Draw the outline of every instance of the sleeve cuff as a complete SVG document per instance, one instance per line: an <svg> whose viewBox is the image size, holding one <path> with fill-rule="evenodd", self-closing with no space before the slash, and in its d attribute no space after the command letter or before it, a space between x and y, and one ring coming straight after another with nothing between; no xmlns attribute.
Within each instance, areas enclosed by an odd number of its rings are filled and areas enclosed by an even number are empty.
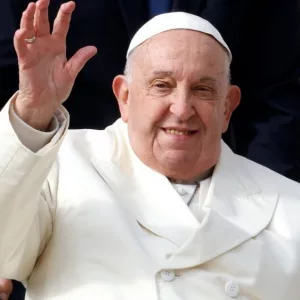
<svg viewBox="0 0 300 300"><path fill-rule="evenodd" d="M55 115L51 123L47 132L40 131L33 128L26 123L21 119L18 116L15 112L11 102L9 109L9 116L11 124L16 134L23 145L35 153L48 144L58 131L61 124L65 121L65 117L62 112L58 110Z"/></svg>

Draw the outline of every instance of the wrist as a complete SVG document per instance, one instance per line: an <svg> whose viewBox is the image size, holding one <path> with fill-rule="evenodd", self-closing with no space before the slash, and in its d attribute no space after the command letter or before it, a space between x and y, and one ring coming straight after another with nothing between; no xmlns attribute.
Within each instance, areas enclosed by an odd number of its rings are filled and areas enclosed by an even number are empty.
<svg viewBox="0 0 300 300"><path fill-rule="evenodd" d="M31 107L27 105L23 105L24 101L21 100L17 97L16 101L13 103L13 107L15 112L18 117L28 125L33 128L40 131L48 131L48 129L50 125L53 118L54 113L49 113L49 110L44 108Z"/></svg>

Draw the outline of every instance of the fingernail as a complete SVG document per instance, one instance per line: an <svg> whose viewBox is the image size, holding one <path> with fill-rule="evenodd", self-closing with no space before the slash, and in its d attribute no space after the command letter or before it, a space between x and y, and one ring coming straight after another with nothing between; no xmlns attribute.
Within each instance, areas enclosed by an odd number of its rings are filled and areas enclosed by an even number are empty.
<svg viewBox="0 0 300 300"><path fill-rule="evenodd" d="M0 300L8 300L8 298L7 294L2 293L1 295L0 293Z"/></svg>

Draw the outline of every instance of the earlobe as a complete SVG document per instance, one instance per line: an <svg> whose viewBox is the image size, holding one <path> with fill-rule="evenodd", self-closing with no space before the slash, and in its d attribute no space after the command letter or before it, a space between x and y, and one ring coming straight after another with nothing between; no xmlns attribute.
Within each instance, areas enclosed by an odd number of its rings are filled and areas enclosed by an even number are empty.
<svg viewBox="0 0 300 300"><path fill-rule="evenodd" d="M239 105L241 96L241 92L238 86L233 85L229 87L229 88L226 101L225 114L224 122L223 127L223 134L228 128L229 122L231 118L231 116L233 112L237 107Z"/></svg>
<svg viewBox="0 0 300 300"><path fill-rule="evenodd" d="M112 87L113 89L114 94L118 102L122 120L125 122L129 121L128 120L128 100L129 96L128 85L126 77L123 75L119 75L114 78Z"/></svg>

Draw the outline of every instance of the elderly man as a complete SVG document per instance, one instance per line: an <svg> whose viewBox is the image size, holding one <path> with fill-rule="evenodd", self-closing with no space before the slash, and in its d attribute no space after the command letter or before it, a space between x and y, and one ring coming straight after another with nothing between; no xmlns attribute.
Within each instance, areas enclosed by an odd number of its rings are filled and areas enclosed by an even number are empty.
<svg viewBox="0 0 300 300"><path fill-rule="evenodd" d="M118 101L122 118L103 131L68 131L69 114L61 105L68 97L77 75L84 65L97 51L92 45L81 49L67 62L65 41L74 4L70 1L61 7L51 32L46 12L42 9L44 0L35 4L31 3L23 14L20 28L15 35L15 48L18 56L20 88L1 112L0 119L1 159L0 176L0 276L27 282L27 299L37 300L112 299L137 300L210 299L297 300L300 294L300 223L297 213L300 209L300 188L298 184L246 159L233 154L221 140L221 136L226 130L232 113L239 103L240 92L238 87L230 85L229 74L231 52L219 33L211 24L197 16L179 12L161 15L149 21L136 34L130 43L124 77L120 75L114 79L113 90Z"/></svg>

